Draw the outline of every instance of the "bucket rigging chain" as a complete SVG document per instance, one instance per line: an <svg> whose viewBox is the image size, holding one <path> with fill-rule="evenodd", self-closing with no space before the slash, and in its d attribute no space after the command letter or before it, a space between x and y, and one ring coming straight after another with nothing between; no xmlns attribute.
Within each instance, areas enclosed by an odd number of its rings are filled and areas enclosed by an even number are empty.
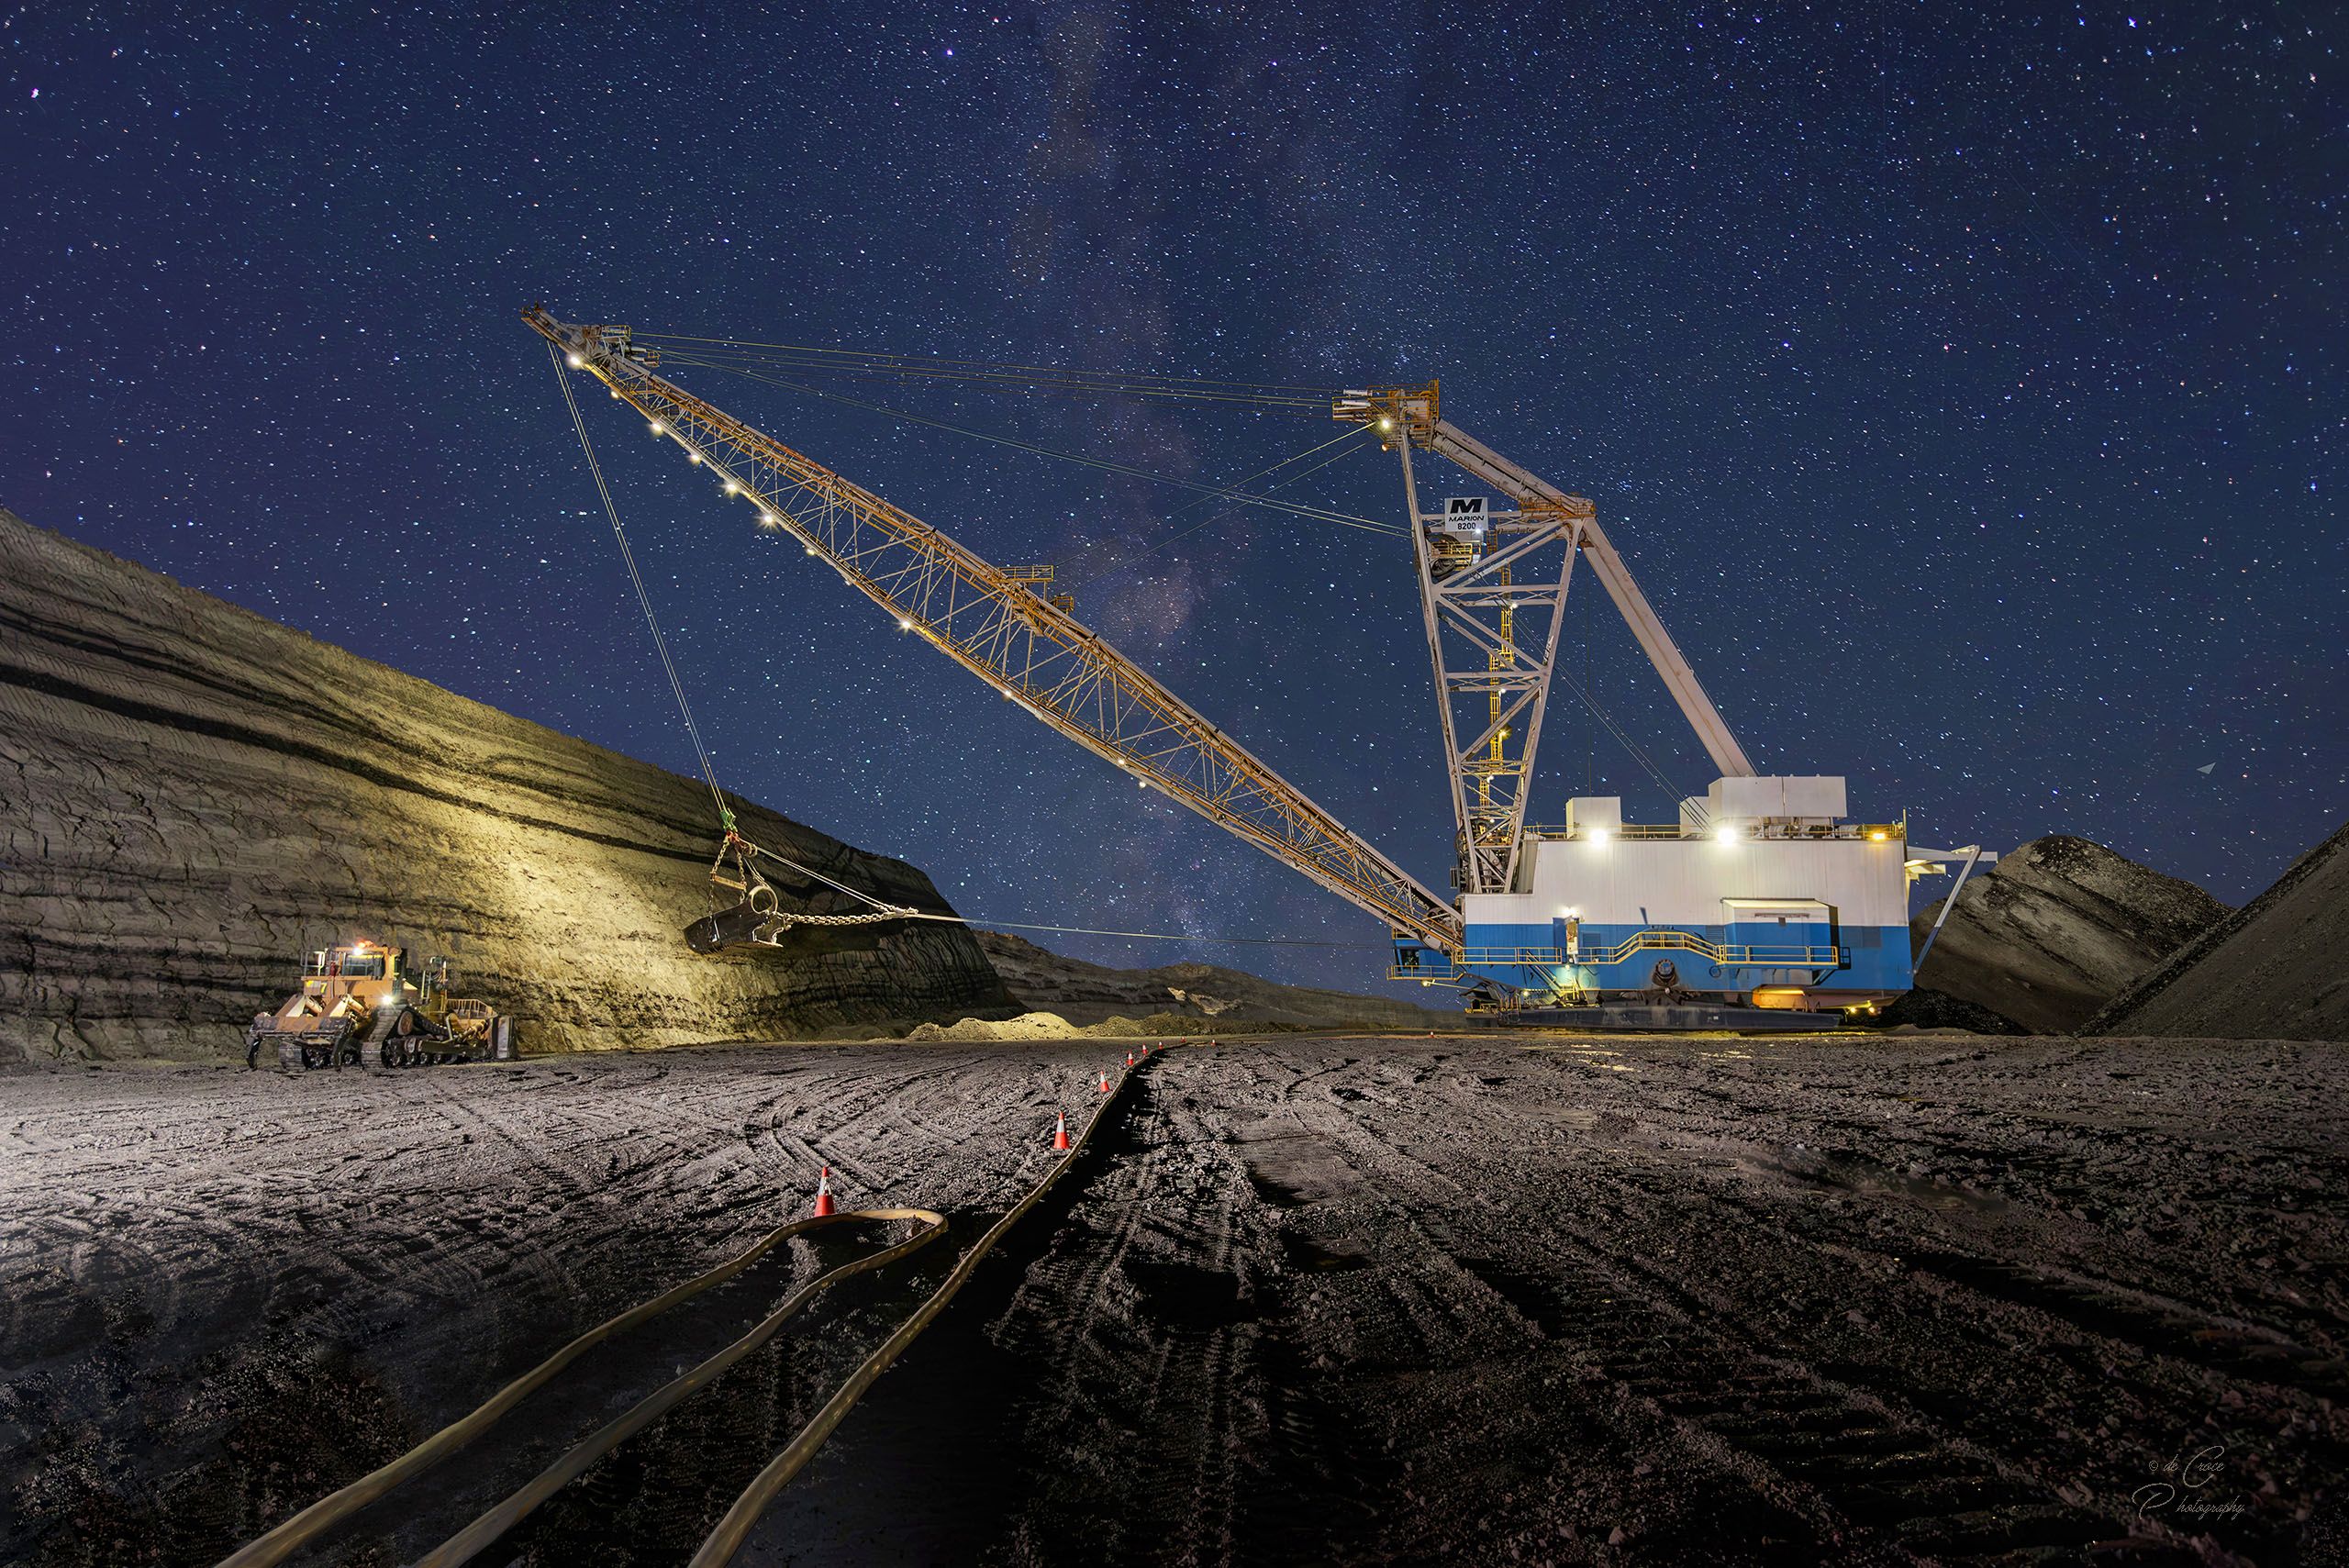
<svg viewBox="0 0 2349 1568"><path fill-rule="evenodd" d="M1039 720L1318 883L1439 951L1458 951L1462 931L1458 911L1337 820L1054 602L916 517L654 373L625 329L562 323L536 306L524 318L579 368L588 370L647 419L652 436L673 439L716 475L726 493L753 505L761 527L790 537L896 618L898 626L971 670Z"/></svg>

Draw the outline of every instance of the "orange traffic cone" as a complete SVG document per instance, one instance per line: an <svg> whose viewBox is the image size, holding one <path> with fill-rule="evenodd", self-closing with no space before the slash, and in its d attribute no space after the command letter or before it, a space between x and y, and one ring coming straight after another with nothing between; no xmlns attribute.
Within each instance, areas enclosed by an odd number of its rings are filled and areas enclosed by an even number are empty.
<svg viewBox="0 0 2349 1568"><path fill-rule="evenodd" d="M814 1215L820 1218L833 1215L836 1211L829 1177L829 1166L823 1166L820 1171L818 1191L815 1199Z"/></svg>
<svg viewBox="0 0 2349 1568"><path fill-rule="evenodd" d="M1052 1146L1055 1151L1068 1151L1071 1145L1063 1113L1059 1113L1056 1121L1056 1129Z"/></svg>
<svg viewBox="0 0 2349 1568"><path fill-rule="evenodd" d="M1135 1057L1133 1051L1126 1052L1125 1066L1130 1069L1135 1065Z"/></svg>
<svg viewBox="0 0 2349 1568"><path fill-rule="evenodd" d="M1109 1077L1105 1072L1100 1077L1100 1093L1107 1094L1110 1092L1111 1084Z"/></svg>

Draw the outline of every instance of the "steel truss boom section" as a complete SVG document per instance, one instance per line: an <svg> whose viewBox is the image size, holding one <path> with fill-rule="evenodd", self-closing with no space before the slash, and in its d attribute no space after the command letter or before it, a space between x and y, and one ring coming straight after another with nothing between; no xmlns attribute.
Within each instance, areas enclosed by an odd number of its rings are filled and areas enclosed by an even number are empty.
<svg viewBox="0 0 2349 1568"><path fill-rule="evenodd" d="M1462 950L1461 917L1451 906L1358 837L1051 599L1038 595L1032 574L1018 577L987 562L938 529L661 377L625 328L562 323L534 306L523 317L576 368L587 371L713 473L726 491L755 506L761 526L789 535L914 633L981 677L1048 726L1375 916L1392 929L1453 955Z"/></svg>
<svg viewBox="0 0 2349 1568"><path fill-rule="evenodd" d="M1351 392L1334 400L1335 418L1373 428L1401 460L1426 635L1435 679L1459 852L1458 884L1464 893L1506 893L1516 876L1532 772L1575 562L1586 558L1723 776L1752 776L1754 770L1596 519L1592 502L1551 484L1441 417L1438 385ZM1422 509L1413 450L1438 455L1503 493L1515 509L1483 512L1481 498L1464 498L1459 513Z"/></svg>

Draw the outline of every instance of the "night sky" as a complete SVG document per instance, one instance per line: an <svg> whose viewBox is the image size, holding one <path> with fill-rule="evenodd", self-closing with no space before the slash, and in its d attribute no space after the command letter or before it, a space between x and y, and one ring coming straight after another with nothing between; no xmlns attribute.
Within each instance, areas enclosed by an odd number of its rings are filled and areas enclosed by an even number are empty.
<svg viewBox="0 0 2349 1568"><path fill-rule="evenodd" d="M2000 847L2069 830L2243 901L2344 814L2343 453L2349 150L2343 8L2331 4L1634 6L811 6L513 5L484 17L401 6L84 8L45 0L0 13L0 505L457 692L684 772L693 766L545 358L519 307L673 332L1321 386L1442 379L1447 417L1560 485L1586 495L1763 771L1845 773L1857 817L1909 816L1919 842ZM916 862L974 919L1380 944L1375 922L1026 719L729 502L623 409L583 400L727 784L854 843ZM1085 584L1076 612L1426 883L1445 885L1451 828L1405 541L1255 509L1136 555L1206 516L1191 495L704 371L675 378L1002 562L1051 562ZM1197 481L1230 482L1337 433L1326 417L915 386L846 390L934 417ZM1588 670L1602 706L1690 794L1712 775L1603 595L1590 592ZM1553 822L1592 777L1638 820L1671 820L1673 801L1559 689L1532 817ZM1376 951L1039 937L1063 951L1119 964L1207 958L1294 979L1369 987ZM1395 460L1368 449L1298 484L1298 498L1391 520L1401 511Z"/></svg>

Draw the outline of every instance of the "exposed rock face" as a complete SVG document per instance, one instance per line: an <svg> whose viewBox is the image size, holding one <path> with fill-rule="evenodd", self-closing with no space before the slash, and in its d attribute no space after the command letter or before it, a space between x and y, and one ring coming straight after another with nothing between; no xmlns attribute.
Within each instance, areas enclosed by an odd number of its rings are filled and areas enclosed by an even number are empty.
<svg viewBox="0 0 2349 1568"><path fill-rule="evenodd" d="M2025 844L1969 881L1917 978L1918 986L1973 1004L2036 1032L2065 1032L2075 1029L2139 975L2225 916L2228 908L2195 884L2152 871L2093 842L2069 835L2053 835ZM1912 920L1912 940L1921 944L1940 906L1935 903Z"/></svg>
<svg viewBox="0 0 2349 1568"><path fill-rule="evenodd" d="M1115 1015L1175 1014L1238 1022L1418 1029L1460 1026L1458 1013L1441 1013L1385 998L1276 984L1242 972L1191 962L1146 970L1113 969L1063 957L1015 935L982 930L977 937L1012 995L1030 1009L1048 1010L1075 1024L1094 1024Z"/></svg>
<svg viewBox="0 0 2349 1568"><path fill-rule="evenodd" d="M291 992L302 950L363 936L451 956L461 989L516 1013L525 1051L638 1047L804 1033L829 1026L1010 1010L1010 999L966 929L919 921L819 956L695 957L678 937L681 925L707 912L712 807L700 784L549 730L318 641L0 512L0 1061L67 1055L220 1055L239 1049L247 1021ZM918 869L851 848L776 814L743 806L740 825L752 839L895 904L944 912L944 900ZM853 902L819 885L777 883L788 907L843 913Z"/></svg>
<svg viewBox="0 0 2349 1568"><path fill-rule="evenodd" d="M2272 887L2154 967L2081 1028L2082 1034L2177 1037L2191 1033L2233 1039L2349 1040L2349 824L2298 860Z"/></svg>

